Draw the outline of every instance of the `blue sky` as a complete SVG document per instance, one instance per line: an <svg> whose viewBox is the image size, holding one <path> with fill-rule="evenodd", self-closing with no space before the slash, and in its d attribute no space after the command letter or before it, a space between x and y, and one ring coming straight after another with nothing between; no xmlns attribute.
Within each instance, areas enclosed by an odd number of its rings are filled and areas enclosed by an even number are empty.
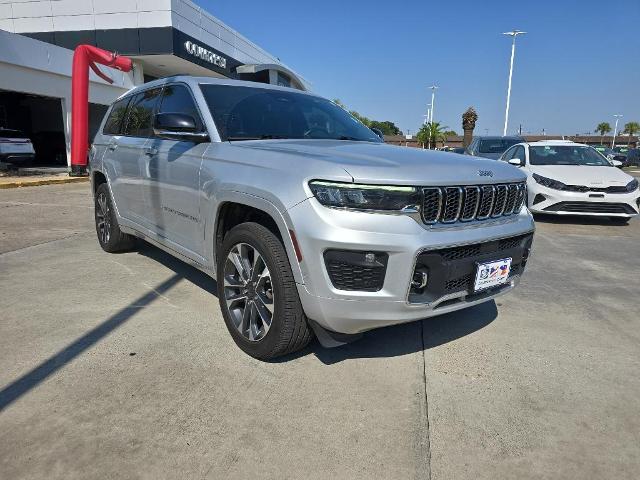
<svg viewBox="0 0 640 480"><path fill-rule="evenodd" d="M640 0L615 0L608 2L555 0L525 1L476 1L435 2L429 1L383 2L352 0L325 0L318 2L246 0L242 1L196 0L205 9L271 53L313 83L313 91L329 98L339 98L349 107L373 119L394 121L401 129L414 133L420 125L430 99L427 87L435 82L440 86L436 97L435 120L461 133L461 113L472 104L480 114L476 134L502 134L511 39L499 34L515 28L530 32L517 40L509 131L514 131L522 122L524 132L566 134L592 132L599 121L613 122L615 113L624 114L623 121L640 121Z"/></svg>

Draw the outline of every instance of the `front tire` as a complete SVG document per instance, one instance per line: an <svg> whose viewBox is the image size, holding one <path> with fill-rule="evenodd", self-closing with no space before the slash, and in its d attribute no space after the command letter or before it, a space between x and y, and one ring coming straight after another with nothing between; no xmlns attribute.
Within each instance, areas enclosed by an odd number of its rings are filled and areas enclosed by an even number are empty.
<svg viewBox="0 0 640 480"><path fill-rule="evenodd" d="M107 252L112 253L129 250L135 246L135 237L124 233L120 229L118 224L109 189L107 183L103 183L96 188L95 201L95 217L96 231L99 243L102 249Z"/></svg>
<svg viewBox="0 0 640 480"><path fill-rule="evenodd" d="M218 296L222 313L227 327L236 344L249 355L260 360L267 360L302 349L311 341L312 333L302 307L286 252L280 240L269 230L260 224L249 222L236 226L227 233L218 254L217 277Z"/></svg>

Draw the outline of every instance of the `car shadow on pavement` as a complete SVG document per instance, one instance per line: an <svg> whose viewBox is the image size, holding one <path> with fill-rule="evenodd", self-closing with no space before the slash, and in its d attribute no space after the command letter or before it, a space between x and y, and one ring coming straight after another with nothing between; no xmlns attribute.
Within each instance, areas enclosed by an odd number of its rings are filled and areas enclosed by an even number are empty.
<svg viewBox="0 0 640 480"><path fill-rule="evenodd" d="M177 258L150 244L143 241L138 241L137 252L141 255L163 265L190 282L211 294L217 297L217 284L215 280L197 268L184 262Z"/></svg>
<svg viewBox="0 0 640 480"><path fill-rule="evenodd" d="M558 215L536 214L534 216L535 222L540 223L556 224L575 225L587 225L604 226L623 227L627 226L626 224L617 222L608 217L596 217L565 215Z"/></svg>
<svg viewBox="0 0 640 480"><path fill-rule="evenodd" d="M495 301L491 300L487 302L459 311L404 324L381 328L366 332L362 338L350 344L334 348L324 348L315 340L304 350L276 359L277 362L285 362L312 353L324 364L329 365L356 358L382 358L402 356L437 347L471 334L487 326L497 318L498 312Z"/></svg>
<svg viewBox="0 0 640 480"><path fill-rule="evenodd" d="M321 362L328 365L354 358L373 358L401 356L448 343L481 329L497 318L498 313L495 301L489 301L470 308L418 321L373 330L365 333L363 337L353 343L334 348L324 348L315 340L303 350L271 360L275 363L284 363L311 354L315 355ZM217 297L216 281L196 268L145 242L140 242L138 250L140 254L165 266L175 273Z"/></svg>

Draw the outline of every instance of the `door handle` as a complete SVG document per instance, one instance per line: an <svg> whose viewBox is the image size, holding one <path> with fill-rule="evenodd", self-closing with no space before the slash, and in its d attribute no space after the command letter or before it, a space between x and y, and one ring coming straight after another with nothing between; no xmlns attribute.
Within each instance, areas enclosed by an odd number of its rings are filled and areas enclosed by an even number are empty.
<svg viewBox="0 0 640 480"><path fill-rule="evenodd" d="M107 145L108 150L113 151L118 147L118 144L114 142L110 143Z"/></svg>
<svg viewBox="0 0 640 480"><path fill-rule="evenodd" d="M145 155L150 156L155 156L158 152L159 151L155 148L153 147L149 147L145 149Z"/></svg>

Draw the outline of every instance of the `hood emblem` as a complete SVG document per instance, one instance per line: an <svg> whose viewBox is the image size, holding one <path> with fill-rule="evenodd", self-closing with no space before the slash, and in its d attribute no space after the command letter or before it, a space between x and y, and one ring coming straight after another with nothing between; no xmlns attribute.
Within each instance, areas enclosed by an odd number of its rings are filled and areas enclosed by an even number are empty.
<svg viewBox="0 0 640 480"><path fill-rule="evenodd" d="M479 170L478 173L479 176L484 177L493 177L493 171L489 170Z"/></svg>

